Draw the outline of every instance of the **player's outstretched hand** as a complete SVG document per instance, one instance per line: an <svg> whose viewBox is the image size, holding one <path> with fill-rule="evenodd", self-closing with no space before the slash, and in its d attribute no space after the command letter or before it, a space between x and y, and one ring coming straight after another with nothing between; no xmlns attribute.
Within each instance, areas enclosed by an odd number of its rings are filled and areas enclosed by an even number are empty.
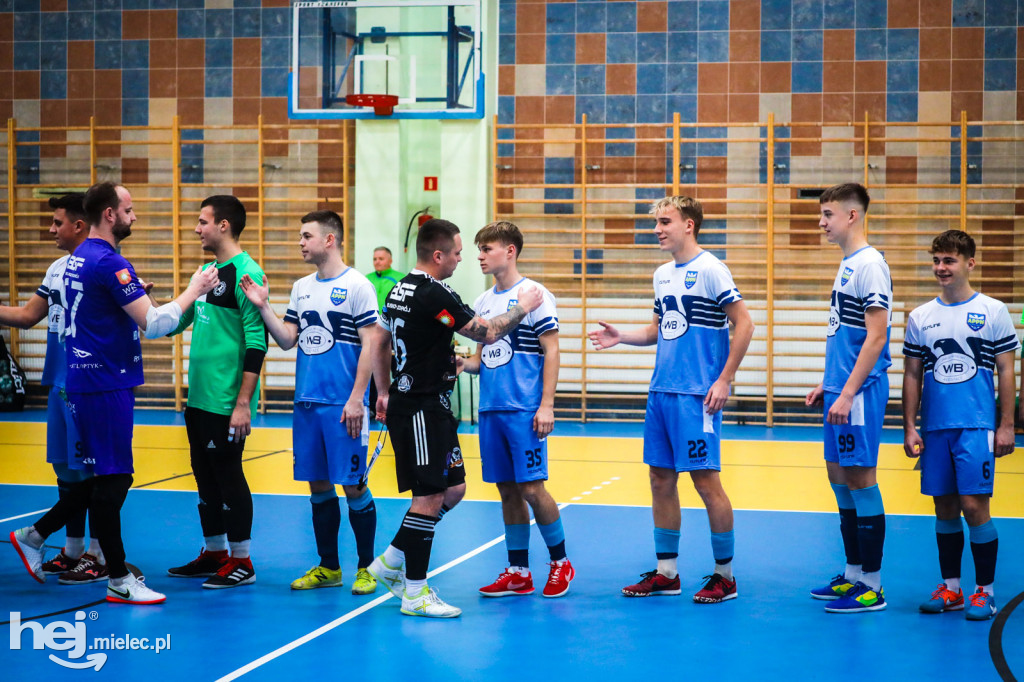
<svg viewBox="0 0 1024 682"><path fill-rule="evenodd" d="M154 283L145 281L139 278L140 285L142 286L144 293L148 296L149 294L150 296L154 286Z"/></svg>
<svg viewBox="0 0 1024 682"><path fill-rule="evenodd" d="M613 347L619 343L621 338L620 333L615 327L603 321L597 321L601 329L589 332L588 337L597 350L602 350Z"/></svg>
<svg viewBox="0 0 1024 682"><path fill-rule="evenodd" d="M915 428L911 431L905 431L904 444L905 453L908 457L913 458L919 457L922 453L924 449L924 442L919 432Z"/></svg>
<svg viewBox="0 0 1024 682"><path fill-rule="evenodd" d="M201 265L197 270L192 277L189 286L196 293L196 297L202 296L212 290L219 283L218 270L216 266L211 266L203 270Z"/></svg>
<svg viewBox="0 0 1024 682"><path fill-rule="evenodd" d="M521 287L517 293L518 304L523 307L527 313L537 310L543 301L543 295L539 287L535 285L531 285L527 287Z"/></svg>
<svg viewBox="0 0 1024 682"><path fill-rule="evenodd" d="M994 453L996 457L1000 457L1013 453L1015 446L1015 442L1014 425L1011 423L1004 426L1002 424L996 431L994 439Z"/></svg>
<svg viewBox="0 0 1024 682"><path fill-rule="evenodd" d="M355 400L349 399L344 406L341 420L345 425L348 435L352 438L359 438L363 426L364 408L361 400Z"/></svg>
<svg viewBox="0 0 1024 682"><path fill-rule="evenodd" d="M805 402L806 406L811 407L823 405L824 393L823 388L821 384L819 384L806 395Z"/></svg>
<svg viewBox="0 0 1024 682"><path fill-rule="evenodd" d="M264 281L262 285L257 284L248 274L244 274L240 281L240 285L245 295L254 306L261 308L266 304L269 299L269 284L267 276L264 274Z"/></svg>

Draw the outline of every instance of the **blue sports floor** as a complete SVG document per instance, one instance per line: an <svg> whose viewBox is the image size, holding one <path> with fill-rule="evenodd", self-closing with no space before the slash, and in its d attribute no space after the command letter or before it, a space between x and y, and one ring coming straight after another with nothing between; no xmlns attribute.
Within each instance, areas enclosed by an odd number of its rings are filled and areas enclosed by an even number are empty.
<svg viewBox="0 0 1024 682"><path fill-rule="evenodd" d="M723 457L738 478L725 481L736 508L736 571L740 598L720 605L695 605L689 597L713 566L705 512L685 495L680 565L685 594L676 598L626 599L618 591L654 565L650 509L640 498L646 469L634 455L637 427L558 425L550 444L552 488L563 508L567 547L578 575L567 598L482 599L475 590L493 580L505 565L500 509L492 494L471 480L469 499L442 520L434 543L431 586L465 612L460 619L438 621L400 616L397 601L381 588L375 596L355 597L347 588L294 592L287 585L316 561L307 494L256 493L253 557L258 583L230 590L203 590L197 581L165 577L166 568L192 559L200 548L195 496L178 436L158 435L155 444L136 428L136 457L177 462L169 475L140 468L122 515L128 560L142 569L150 586L169 595L164 606L133 607L102 602L106 583L78 586L34 583L7 542L0 542L0 621L20 617L20 633L3 624L0 664L3 679L192 680L369 679L485 679L489 681L678 679L997 680L1024 677L1024 567L1024 518L996 518L1001 547L996 587L1001 614L992 622L966 622L961 612L926 617L916 609L939 581L932 517L924 514L889 513L883 573L889 607L884 613L829 615L806 591L836 573L842 562L836 513L763 509L745 490L793 485L767 497L774 504L790 498L794 509L831 494L821 471L815 487L804 482L798 470L815 466L801 450L821 450L817 428L768 433L759 427L727 430L726 437L743 443L735 460ZM42 453L29 421L0 424L0 540L37 517L55 500L55 487L24 482ZM378 501L377 551L389 541L409 503L395 496L384 457L371 482ZM88 645L103 637L162 639L165 651L33 648L34 627L54 644L71 648L76 610ZM252 440L246 454L254 490L262 489L264 477L290 470L290 451ZM912 465L893 460L892 477L882 485L888 508L903 508L900 498L914 499ZM996 496L1024 499L1020 469L1002 465ZM344 522L340 539L347 584L354 574L354 542ZM546 577L546 551L536 531L530 548L535 580ZM466 436L467 466L479 468L473 436ZM974 586L970 549L964 551L964 585ZM588 489L590 496L563 494L555 484L559 475L574 490ZM762 451L773 443L788 454L769 462ZM96 660L106 655L100 671L65 668ZM59 549L63 537L52 536L47 544ZM174 423L160 415L139 421ZM271 421L261 430L286 432Z"/></svg>

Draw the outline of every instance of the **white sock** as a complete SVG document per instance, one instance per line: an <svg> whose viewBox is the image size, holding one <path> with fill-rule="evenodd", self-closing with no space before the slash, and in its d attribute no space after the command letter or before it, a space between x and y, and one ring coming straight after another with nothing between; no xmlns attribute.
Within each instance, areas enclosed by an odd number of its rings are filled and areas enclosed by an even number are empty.
<svg viewBox="0 0 1024 682"><path fill-rule="evenodd" d="M66 537L65 544L63 551L66 556L73 559L79 559L85 551L84 537Z"/></svg>
<svg viewBox="0 0 1024 682"><path fill-rule="evenodd" d="M90 540L90 545L88 553L95 557L98 563L105 566L105 557L101 548L99 542L95 537Z"/></svg>
<svg viewBox="0 0 1024 682"><path fill-rule="evenodd" d="M230 556L234 558L243 559L249 558L250 554L250 547L251 539L238 542L230 542L228 543L230 550Z"/></svg>
<svg viewBox="0 0 1024 682"><path fill-rule="evenodd" d="M530 570L528 567L518 566L511 566L507 569L511 572L517 573L521 576L525 577L530 575Z"/></svg>
<svg viewBox="0 0 1024 682"><path fill-rule="evenodd" d="M406 580L405 587L405 595L409 598L416 598L427 584L427 579L421 580Z"/></svg>
<svg viewBox="0 0 1024 682"><path fill-rule="evenodd" d="M960 591L961 587L960 578L949 578L944 580L947 589L955 593Z"/></svg>
<svg viewBox="0 0 1024 682"><path fill-rule="evenodd" d="M114 577L109 578L109 585L113 587L117 588L122 586L127 576L124 576L119 578L112 578Z"/></svg>
<svg viewBox="0 0 1024 682"><path fill-rule="evenodd" d="M716 564L714 572L720 575L724 578L731 581L733 580L732 565L731 561L724 564Z"/></svg>
<svg viewBox="0 0 1024 682"><path fill-rule="evenodd" d="M881 575L880 571L867 573L862 573L859 581L866 585L873 590L876 591L880 590L882 586Z"/></svg>
<svg viewBox="0 0 1024 682"><path fill-rule="evenodd" d="M46 538L40 534L33 526L29 528L24 537L24 542L34 549L38 549L41 548Z"/></svg>
<svg viewBox="0 0 1024 682"><path fill-rule="evenodd" d="M405 562L405 556L404 552L389 544L383 554L383 560L387 567L394 569L402 568Z"/></svg>
<svg viewBox="0 0 1024 682"><path fill-rule="evenodd" d="M976 586L976 592L984 592L989 595L994 597L994 583L986 586Z"/></svg>
<svg viewBox="0 0 1024 682"><path fill-rule="evenodd" d="M658 559L657 566L657 572L662 575L670 579L674 578L678 575L677 566L677 558L672 558L668 559Z"/></svg>
<svg viewBox="0 0 1024 682"><path fill-rule="evenodd" d="M855 565L847 564L844 573L844 577L850 582L854 584L862 579L862 569L861 565Z"/></svg>
<svg viewBox="0 0 1024 682"><path fill-rule="evenodd" d="M220 534L218 535L204 537L205 545L205 549L208 551L225 551L229 549L229 544L226 534Z"/></svg>

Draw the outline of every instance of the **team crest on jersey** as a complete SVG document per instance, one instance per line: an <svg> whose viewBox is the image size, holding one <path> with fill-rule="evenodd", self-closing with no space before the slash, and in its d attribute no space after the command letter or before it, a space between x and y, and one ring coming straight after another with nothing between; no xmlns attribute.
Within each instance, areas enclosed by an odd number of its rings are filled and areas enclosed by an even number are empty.
<svg viewBox="0 0 1024 682"><path fill-rule="evenodd" d="M227 286L226 282L222 281L221 280L213 290L213 295L216 297L222 296L225 293Z"/></svg>
<svg viewBox="0 0 1024 682"><path fill-rule="evenodd" d="M435 319L447 327L452 328L454 327L454 319L451 313L449 313L446 309L442 309L442 311L435 316Z"/></svg>
<svg viewBox="0 0 1024 682"><path fill-rule="evenodd" d="M687 289L692 288L696 284L698 273L698 271L687 271L685 275L684 284Z"/></svg>
<svg viewBox="0 0 1024 682"><path fill-rule="evenodd" d="M968 312L966 322L969 328L974 331L978 331L984 327L986 322L986 318L985 314Z"/></svg>
<svg viewBox="0 0 1024 682"><path fill-rule="evenodd" d="M513 310L512 309L518 304L518 300L516 299L512 299L508 301L507 311Z"/></svg>
<svg viewBox="0 0 1024 682"><path fill-rule="evenodd" d="M339 287L333 287L330 297L331 302L336 306L344 302L347 298L347 289Z"/></svg>
<svg viewBox="0 0 1024 682"><path fill-rule="evenodd" d="M115 274L116 278L120 284L125 285L131 282L132 277L128 269L127 268L119 270Z"/></svg>
<svg viewBox="0 0 1024 682"><path fill-rule="evenodd" d="M855 271L849 267L845 267L841 277L841 285L847 284Z"/></svg>
<svg viewBox="0 0 1024 682"><path fill-rule="evenodd" d="M456 446L452 451L448 453L447 460L449 470L450 469L458 468L463 466L463 459L460 447Z"/></svg>
<svg viewBox="0 0 1024 682"><path fill-rule="evenodd" d="M410 391L412 386L413 381L412 377L407 374L403 374L398 377L397 386L399 392L406 393Z"/></svg>

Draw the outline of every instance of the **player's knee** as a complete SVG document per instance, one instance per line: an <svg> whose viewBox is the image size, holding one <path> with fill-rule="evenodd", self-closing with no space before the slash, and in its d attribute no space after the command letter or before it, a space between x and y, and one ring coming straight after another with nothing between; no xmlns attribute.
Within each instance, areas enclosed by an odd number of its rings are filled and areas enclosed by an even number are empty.
<svg viewBox="0 0 1024 682"><path fill-rule="evenodd" d="M652 492L655 495L671 494L675 492L678 478L678 474L673 470L657 467L650 467L649 475Z"/></svg>
<svg viewBox="0 0 1024 682"><path fill-rule="evenodd" d="M961 499L960 504L962 508L964 517L969 526L978 526L988 522L990 518L989 502L987 497L968 495L964 495Z"/></svg>
<svg viewBox="0 0 1024 682"><path fill-rule="evenodd" d="M134 479L130 474L116 474L96 477L96 482L92 489L92 503L121 506Z"/></svg>
<svg viewBox="0 0 1024 682"><path fill-rule="evenodd" d="M456 505L464 498L466 491L466 483L462 483L457 485L447 488L443 497L443 503L450 509Z"/></svg>
<svg viewBox="0 0 1024 682"><path fill-rule="evenodd" d="M521 496L531 507L535 507L538 502L542 500L546 492L543 481L531 481L518 484L518 491Z"/></svg>

